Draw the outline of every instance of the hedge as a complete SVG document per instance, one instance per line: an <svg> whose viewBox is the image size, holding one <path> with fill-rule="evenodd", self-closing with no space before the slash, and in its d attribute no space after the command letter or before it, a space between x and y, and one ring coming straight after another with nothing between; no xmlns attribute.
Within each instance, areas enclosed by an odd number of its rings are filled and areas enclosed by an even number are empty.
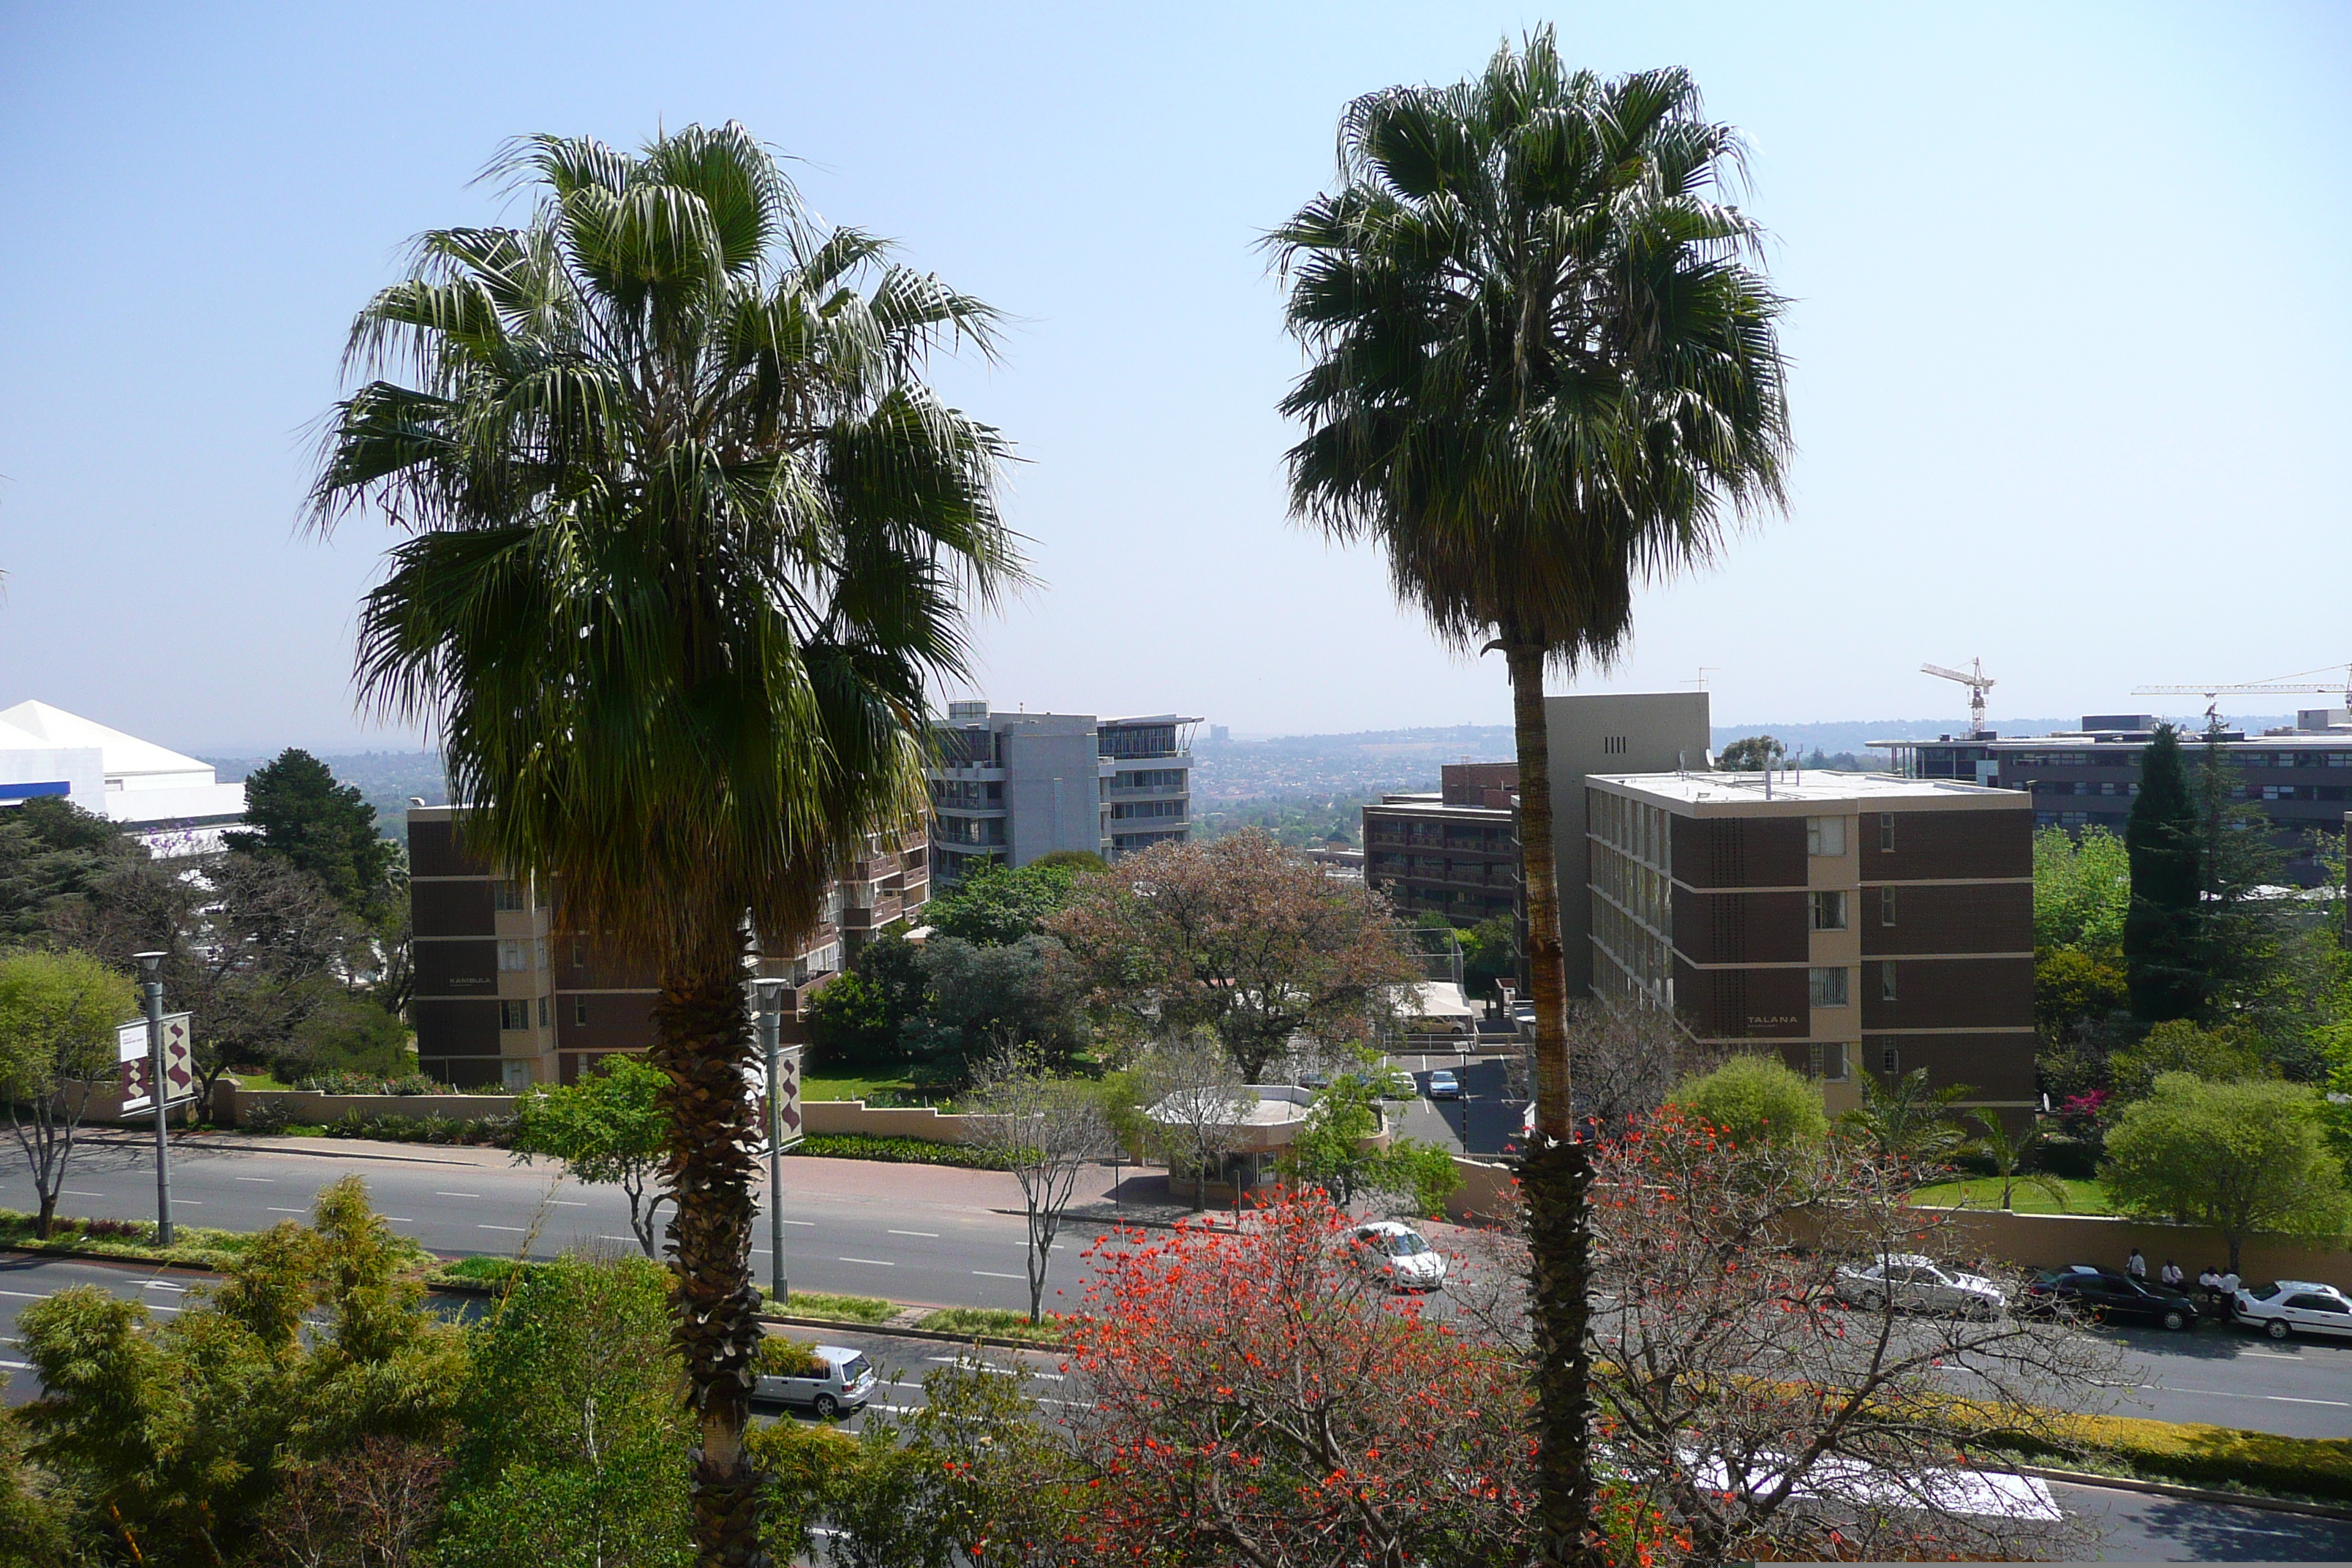
<svg viewBox="0 0 2352 1568"><path fill-rule="evenodd" d="M0 1209L0 1247L33 1253L90 1254L145 1262L170 1264L218 1271L228 1269L251 1245L255 1234L175 1224L173 1242L169 1247L156 1245L154 1222L110 1219L80 1219L59 1215L53 1220L51 1236L46 1241L35 1237L36 1215ZM421 1264L429 1255L410 1238L394 1235L390 1241L394 1249Z"/></svg>
<svg viewBox="0 0 2352 1568"><path fill-rule="evenodd" d="M2201 1424L2172 1423L2142 1417L2078 1415L2058 1417L2054 1441L2009 1430L1987 1434L1998 1445L2030 1458L2070 1458L2082 1451L2119 1460L2142 1478L2221 1489L2255 1489L2330 1500L2352 1501L2352 1439L2303 1438Z"/></svg>
<svg viewBox="0 0 2352 1568"><path fill-rule="evenodd" d="M866 1134L809 1135L788 1152L803 1155L994 1170L1006 1168L1003 1161L968 1146L906 1137Z"/></svg>

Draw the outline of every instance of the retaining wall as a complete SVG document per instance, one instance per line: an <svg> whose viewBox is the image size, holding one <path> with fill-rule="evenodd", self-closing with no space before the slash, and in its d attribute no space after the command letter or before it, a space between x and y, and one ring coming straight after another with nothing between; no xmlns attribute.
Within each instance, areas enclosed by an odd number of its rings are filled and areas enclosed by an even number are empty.
<svg viewBox="0 0 2352 1568"><path fill-rule="evenodd" d="M214 1120L216 1125L237 1126L261 1106L282 1107L290 1121L312 1126L336 1122L353 1111L364 1116L394 1116L421 1119L436 1114L453 1121L514 1115L514 1095L334 1095L317 1090L247 1090L224 1079L214 1090Z"/></svg>
<svg viewBox="0 0 2352 1568"><path fill-rule="evenodd" d="M1942 1210L1984 1257L2032 1268L2057 1268L2084 1263L2121 1269L2134 1246L2142 1250L2152 1279L2168 1258L2179 1264L2192 1280L2208 1263L2227 1269L2229 1247L2218 1231L2204 1226L2179 1226L2106 1216L2024 1215L1972 1209ZM2352 1291L2352 1255L2341 1242L2261 1235L2245 1240L2239 1272L2249 1282L2284 1278L2314 1280Z"/></svg>

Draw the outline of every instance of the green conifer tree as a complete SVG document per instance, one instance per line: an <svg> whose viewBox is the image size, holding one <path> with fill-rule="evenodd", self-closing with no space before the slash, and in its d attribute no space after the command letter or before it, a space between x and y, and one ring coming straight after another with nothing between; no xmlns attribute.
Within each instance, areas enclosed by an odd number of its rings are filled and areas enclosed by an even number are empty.
<svg viewBox="0 0 2352 1568"><path fill-rule="evenodd" d="M317 877L347 910L371 920L380 913L387 895L386 879L400 858L398 846L378 835L375 812L356 786L340 784L326 764L304 750L290 748L247 777L246 823L259 831L223 835L231 849L278 858Z"/></svg>
<svg viewBox="0 0 2352 1568"><path fill-rule="evenodd" d="M2147 1023L2194 1016L2207 999L2199 956L2198 931L2201 889L2199 809L2192 795L2177 729L2159 724L2143 755L2139 791L2132 805L2125 837L2131 871L2131 900L2124 928L2125 965L2134 1016Z"/></svg>

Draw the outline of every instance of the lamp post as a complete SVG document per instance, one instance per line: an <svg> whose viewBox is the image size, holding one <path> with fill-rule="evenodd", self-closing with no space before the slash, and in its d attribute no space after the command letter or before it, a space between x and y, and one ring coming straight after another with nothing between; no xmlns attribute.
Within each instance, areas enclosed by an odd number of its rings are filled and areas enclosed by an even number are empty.
<svg viewBox="0 0 2352 1568"><path fill-rule="evenodd" d="M780 994L788 983L782 979L761 976L752 981L758 1002L760 1037L764 1055L767 1087L766 1128L769 1183L768 1198L772 1257L772 1297L775 1309L781 1311L790 1306L783 1221L781 1210L780 1065Z"/></svg>
<svg viewBox="0 0 2352 1568"><path fill-rule="evenodd" d="M155 1159L158 1196L157 1245L171 1246L174 1238L167 1135L167 1084L163 1075L162 1028L163 997L160 966L167 953L158 951L134 953L142 972L145 1016L148 1024L149 1077L155 1117Z"/></svg>

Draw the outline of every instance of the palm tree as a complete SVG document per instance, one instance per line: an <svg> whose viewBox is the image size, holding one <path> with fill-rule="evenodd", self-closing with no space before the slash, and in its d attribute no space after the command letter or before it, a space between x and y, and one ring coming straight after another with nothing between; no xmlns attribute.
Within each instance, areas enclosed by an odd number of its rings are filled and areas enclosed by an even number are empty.
<svg viewBox="0 0 2352 1568"><path fill-rule="evenodd" d="M1863 1103L1840 1118L1841 1125L1876 1155L1907 1168L1939 1164L1962 1149L1968 1139L1948 1114L1952 1106L1976 1091L1970 1085L1955 1084L1932 1089L1926 1068L1916 1068L1885 1084L1874 1073L1862 1075Z"/></svg>
<svg viewBox="0 0 2352 1568"><path fill-rule="evenodd" d="M2069 1194L2063 1183L2044 1172L2026 1172L2021 1169L2044 1134L2038 1125L2021 1138L2011 1138L1998 1116L1971 1111L1969 1119L1979 1126L1980 1134L1964 1147L1991 1161L2002 1184L2000 1207L2004 1211L2011 1210L2014 1186L2022 1183L2053 1200L2062 1209L2069 1205Z"/></svg>
<svg viewBox="0 0 2352 1568"><path fill-rule="evenodd" d="M478 853L553 881L565 923L659 973L651 1061L665 1073L676 1329L701 1436L694 1470L698 1559L707 1565L757 1560L758 1485L741 1449L758 1300L749 1277L756 1130L748 1085L747 931L788 939L813 929L828 874L863 834L897 829L918 807L927 683L963 667L961 595L990 595L1019 576L1019 563L992 500L1004 452L995 432L940 404L919 378L930 353L967 342L990 352L993 314L979 302L894 262L881 241L814 221L767 149L733 123L662 135L634 155L589 140L536 137L515 142L493 167L537 197L526 226L433 230L419 238L413 276L376 295L356 320L346 363L373 377L334 410L312 501L320 527L370 503L409 533L362 607L357 663L362 698L381 711L439 723L453 798L471 803L465 832Z"/></svg>
<svg viewBox="0 0 2352 1568"><path fill-rule="evenodd" d="M1513 691L1530 984L1538 1026L1538 1128L1522 1170L1533 1263L1546 1561L1583 1558L1591 1523L1584 1152L1574 1144L1542 677L1610 661L1630 635L1633 585L1709 558L1728 519L1778 500L1788 440L1775 320L1782 304L1750 266L1760 231L1714 193L1742 159L1735 132L1703 119L1695 85L1678 69L1605 79L1563 68L1549 28L1496 55L1481 77L1450 88L1392 88L1354 100L1342 119L1338 190L1311 201L1267 237L1288 280L1287 324L1311 362L1282 407L1310 428L1288 455L1294 514L1345 541L1370 537L1387 547L1394 589L1458 649L1501 649Z"/></svg>

